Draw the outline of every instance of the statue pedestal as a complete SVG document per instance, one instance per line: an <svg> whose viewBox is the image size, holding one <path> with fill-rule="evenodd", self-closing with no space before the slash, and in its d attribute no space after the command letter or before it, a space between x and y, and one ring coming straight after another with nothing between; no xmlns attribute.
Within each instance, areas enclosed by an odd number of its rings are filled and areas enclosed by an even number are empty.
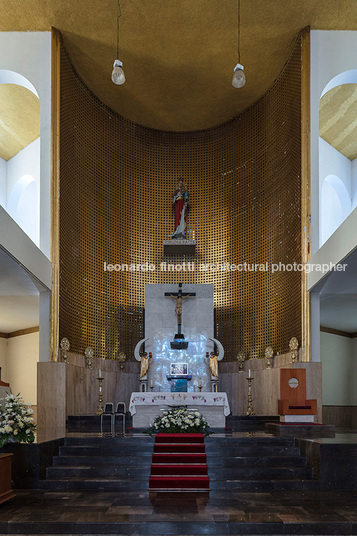
<svg viewBox="0 0 357 536"><path fill-rule="evenodd" d="M141 379L140 382L140 391L143 392L147 392L148 390L148 380L146 377L145 379Z"/></svg>
<svg viewBox="0 0 357 536"><path fill-rule="evenodd" d="M194 255L196 246L196 240L192 239L174 239L170 240L163 240L164 251L164 255L173 256L178 255L176 256L187 255Z"/></svg>
<svg viewBox="0 0 357 536"><path fill-rule="evenodd" d="M191 380L193 376L189 375L181 376L175 375L167 375L167 380L170 381L171 392L187 392L187 382Z"/></svg>
<svg viewBox="0 0 357 536"><path fill-rule="evenodd" d="M218 378L216 379L212 379L210 380L211 386L211 392L218 392Z"/></svg>

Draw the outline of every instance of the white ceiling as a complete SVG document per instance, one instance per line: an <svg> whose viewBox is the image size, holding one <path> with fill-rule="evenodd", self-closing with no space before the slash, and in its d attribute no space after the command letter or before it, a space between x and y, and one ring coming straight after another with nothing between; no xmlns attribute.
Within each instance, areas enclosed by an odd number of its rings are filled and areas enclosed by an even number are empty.
<svg viewBox="0 0 357 536"><path fill-rule="evenodd" d="M343 262L347 264L346 272L332 272L324 279L321 285L320 298L320 322L321 326L339 330L351 333L357 333L357 250L354 250Z"/></svg>
<svg viewBox="0 0 357 536"><path fill-rule="evenodd" d="M29 274L13 259L4 251L0 248L0 332L7 333L40 325L39 324L39 291L35 283Z"/></svg>

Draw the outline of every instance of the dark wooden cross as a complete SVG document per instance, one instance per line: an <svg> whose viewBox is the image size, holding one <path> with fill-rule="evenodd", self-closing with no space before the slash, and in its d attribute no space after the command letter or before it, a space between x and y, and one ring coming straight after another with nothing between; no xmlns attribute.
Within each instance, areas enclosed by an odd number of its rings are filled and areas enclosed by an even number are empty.
<svg viewBox="0 0 357 536"><path fill-rule="evenodd" d="M182 321L181 323L182 315L182 300L187 298L196 296L196 293L188 293L182 292L182 283L179 283L178 287L178 292L165 292L165 297L170 297L176 299L175 313L177 317L178 323L178 329L177 333L180 334L182 333L181 329Z"/></svg>

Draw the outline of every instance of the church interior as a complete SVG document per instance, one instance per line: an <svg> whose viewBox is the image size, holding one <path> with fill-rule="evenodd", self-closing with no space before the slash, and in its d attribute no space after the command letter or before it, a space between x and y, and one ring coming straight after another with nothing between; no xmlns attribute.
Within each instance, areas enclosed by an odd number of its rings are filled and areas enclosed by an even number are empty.
<svg viewBox="0 0 357 536"><path fill-rule="evenodd" d="M138 2L123 0L82 1L10 0L1 2L0 41L0 534L84 534L189 535L214 534L357 534L357 234L357 4L349 0L194 0ZM22 420L16 429L15 405Z"/></svg>

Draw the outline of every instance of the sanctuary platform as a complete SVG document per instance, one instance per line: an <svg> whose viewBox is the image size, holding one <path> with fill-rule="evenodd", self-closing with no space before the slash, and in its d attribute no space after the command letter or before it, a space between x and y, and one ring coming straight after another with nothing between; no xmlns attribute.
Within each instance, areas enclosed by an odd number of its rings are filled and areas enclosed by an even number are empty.
<svg viewBox="0 0 357 536"><path fill-rule="evenodd" d="M226 418L230 413L230 411L227 394L222 392L215 393L209 392L145 392L147 393L133 392L130 399L129 411L132 416L134 428L148 428L152 422L159 414L173 406L187 406L190 410L197 409L206 420L211 428L225 428Z"/></svg>
<svg viewBox="0 0 357 536"><path fill-rule="evenodd" d="M273 437L266 433L253 433L215 434L204 439L207 470L210 490L205 493L149 493L150 474L169 469L166 459L158 459L161 465L153 470L154 438L139 434L123 438L99 437L92 434L68 437L31 445L8 445L6 450L14 452L14 485L17 489L15 498L1 505L0 534L122 535L135 534L139 536L162 535L177 536L267 534L281 535L344 534L357 534L357 476L355 462L357 451L357 434L339 435L335 438L315 440Z"/></svg>

